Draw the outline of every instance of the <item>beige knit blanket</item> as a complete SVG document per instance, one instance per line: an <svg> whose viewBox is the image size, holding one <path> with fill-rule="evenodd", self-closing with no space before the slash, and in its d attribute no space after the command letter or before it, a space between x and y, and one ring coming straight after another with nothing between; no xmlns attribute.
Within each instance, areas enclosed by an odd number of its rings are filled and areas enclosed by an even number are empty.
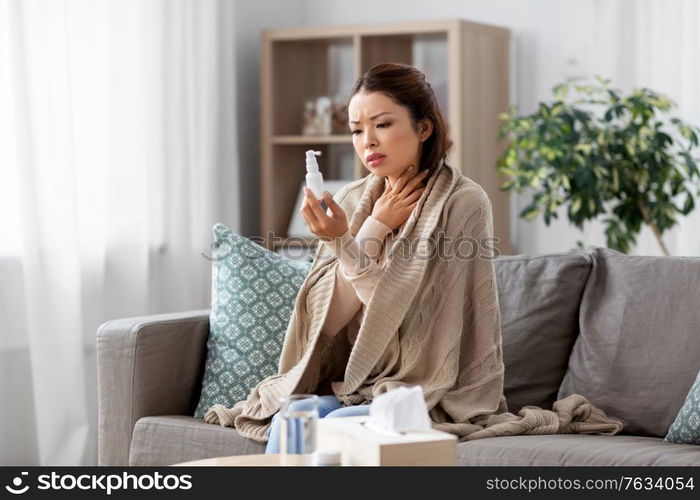
<svg viewBox="0 0 700 500"><path fill-rule="evenodd" d="M243 436L265 443L271 418L279 409L279 397L295 393L334 394L347 405L369 404L375 396L401 386L421 385L434 428L456 434L461 441L498 436L566 433L617 434L624 424L588 402L584 396L575 394L555 402L552 411L532 406L523 407L516 416L508 411L503 391L504 375L499 306L493 255L492 205L482 187L451 166L444 163L430 176L427 187L392 248L365 311L354 345L350 346L345 334L330 337L319 335L330 305L338 261L331 249L319 244L312 267L299 291L285 337L277 373L261 381L246 399L229 408L214 404L204 416L207 422L236 428ZM348 215L351 234L356 235L384 188L384 178L371 174L344 187L333 197Z"/></svg>

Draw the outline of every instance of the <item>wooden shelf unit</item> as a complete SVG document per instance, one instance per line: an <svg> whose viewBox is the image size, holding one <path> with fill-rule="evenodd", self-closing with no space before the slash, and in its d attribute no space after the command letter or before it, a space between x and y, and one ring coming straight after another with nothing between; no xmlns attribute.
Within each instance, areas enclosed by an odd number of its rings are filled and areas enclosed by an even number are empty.
<svg viewBox="0 0 700 500"><path fill-rule="evenodd" d="M261 234L268 248L278 248L287 236L287 230L296 209L297 196L305 177L305 151L311 148L322 151L319 164L325 179L351 181L369 173L353 150L350 129L334 130L332 135L302 136L303 109L305 100L320 96L349 95L352 84L370 67L381 62L398 62L412 64L425 73L434 90L448 122L449 132L454 144L448 155L448 161L485 189L491 199L494 215L494 234L499 239L498 248L501 254L511 254L509 199L497 187L507 179L497 171L496 162L506 143L497 139L499 125L498 114L507 110L509 103L509 31L505 28L457 20L406 22L385 24L274 29L261 33ZM314 245L313 239L307 239L305 244Z"/></svg>

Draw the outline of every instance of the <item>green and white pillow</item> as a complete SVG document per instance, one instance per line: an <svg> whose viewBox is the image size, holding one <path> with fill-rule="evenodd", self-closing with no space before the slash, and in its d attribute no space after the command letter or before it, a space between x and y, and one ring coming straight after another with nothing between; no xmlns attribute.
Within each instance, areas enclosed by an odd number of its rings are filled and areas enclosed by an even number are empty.
<svg viewBox="0 0 700 500"><path fill-rule="evenodd" d="M214 241L212 248L212 300L210 314L210 332L207 343L207 356L200 400L195 412L195 418L201 418L213 404L220 404L229 407L246 398L259 381L277 372L280 354L287 327L292 314L297 294L311 266L311 261L295 261L268 250L247 238L233 232L223 224L218 223L213 227Z"/></svg>
<svg viewBox="0 0 700 500"><path fill-rule="evenodd" d="M668 443L689 444L700 444L700 371L698 374L693 385L687 395L684 404L677 415L667 434L663 441Z"/></svg>

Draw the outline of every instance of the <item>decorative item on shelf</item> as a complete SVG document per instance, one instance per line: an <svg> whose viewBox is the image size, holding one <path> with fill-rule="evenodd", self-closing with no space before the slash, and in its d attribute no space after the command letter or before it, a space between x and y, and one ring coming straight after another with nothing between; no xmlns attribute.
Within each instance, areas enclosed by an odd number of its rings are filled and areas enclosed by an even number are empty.
<svg viewBox="0 0 700 500"><path fill-rule="evenodd" d="M326 135L331 134L332 110L332 101L330 97L326 96L320 96L315 99L308 99L305 103L304 117L302 131L302 135Z"/></svg>
<svg viewBox="0 0 700 500"><path fill-rule="evenodd" d="M331 134L331 126L332 100L326 96L321 96L316 101L317 132L322 135L326 135Z"/></svg>
<svg viewBox="0 0 700 500"><path fill-rule="evenodd" d="M316 127L316 123L315 119L316 115L315 107L315 103L311 98L305 101L305 105L303 117L302 135L311 135L315 134Z"/></svg>
<svg viewBox="0 0 700 500"><path fill-rule="evenodd" d="M346 132L347 126L348 115L347 110L347 97L339 95L332 98L328 96L320 96L315 98L310 98L306 100L304 106L302 132L303 135L326 135Z"/></svg>
<svg viewBox="0 0 700 500"><path fill-rule="evenodd" d="M304 190L303 192L304 182L300 186L296 204L290 223L288 230L288 237L314 238L316 237L308 228L300 212L304 197ZM324 183L325 190L329 192L333 196L344 186L350 182L349 180L325 180Z"/></svg>
<svg viewBox="0 0 700 500"><path fill-rule="evenodd" d="M335 134L349 133L348 124L348 100L346 96L338 95L333 98L332 125L332 132Z"/></svg>

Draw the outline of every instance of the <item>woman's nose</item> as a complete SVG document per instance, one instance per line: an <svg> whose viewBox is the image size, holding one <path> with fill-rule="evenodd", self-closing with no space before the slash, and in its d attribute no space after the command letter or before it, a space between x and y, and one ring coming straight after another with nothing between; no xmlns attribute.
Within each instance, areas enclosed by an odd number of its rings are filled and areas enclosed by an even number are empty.
<svg viewBox="0 0 700 500"><path fill-rule="evenodd" d="M371 147L376 147L377 143L377 139L374 133L369 131L364 135L364 140L365 146L366 148Z"/></svg>

